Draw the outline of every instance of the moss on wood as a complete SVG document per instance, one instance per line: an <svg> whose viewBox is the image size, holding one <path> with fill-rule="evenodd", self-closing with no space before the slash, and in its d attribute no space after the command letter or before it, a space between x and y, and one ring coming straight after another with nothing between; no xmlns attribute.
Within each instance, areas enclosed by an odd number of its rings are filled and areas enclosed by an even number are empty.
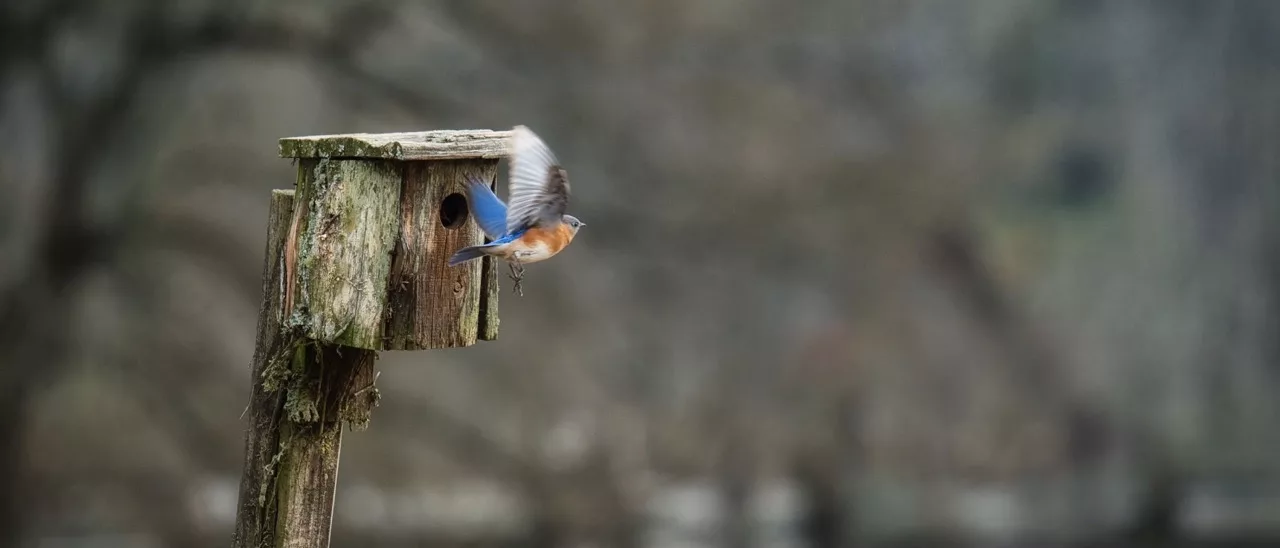
<svg viewBox="0 0 1280 548"><path fill-rule="evenodd" d="M317 376L309 373L308 368L314 366L309 363L308 348L304 345L296 345L292 362L290 378L292 379L288 386L284 408L289 421L300 423L316 422L321 419L317 401L319 397L319 384Z"/></svg>
<svg viewBox="0 0 1280 548"><path fill-rule="evenodd" d="M280 450L280 432L277 420L282 404L283 371L287 377L292 345L289 341L289 331L282 328L284 285L284 260L287 234L295 203L293 191L277 190L272 193L267 232L267 244L263 265L263 300L259 315L257 337L251 375L251 395L249 407L245 413L248 423L245 439L244 465L233 544L234 548L257 548L273 541L275 515L273 479Z"/></svg>
<svg viewBox="0 0 1280 548"><path fill-rule="evenodd" d="M329 537L343 423L354 429L365 429L382 396L375 384L376 350L387 348L436 348L471 345L478 339L491 340L497 336L497 262L489 259L455 268L447 266L448 257L460 247L484 240L473 219L453 222L439 210L446 196L462 192L467 173L491 180L507 146L508 132L472 131L306 137L281 140L281 155L298 158L296 192L274 192L264 273L264 295L253 373L254 384L235 546L326 546Z"/></svg>
<svg viewBox="0 0 1280 548"><path fill-rule="evenodd" d="M326 158L299 164L305 171L298 193L299 203L307 208L299 224L297 261L295 311L299 312L306 336L323 342L368 349L381 349L387 282L398 231L401 163L361 160L331 160Z"/></svg>

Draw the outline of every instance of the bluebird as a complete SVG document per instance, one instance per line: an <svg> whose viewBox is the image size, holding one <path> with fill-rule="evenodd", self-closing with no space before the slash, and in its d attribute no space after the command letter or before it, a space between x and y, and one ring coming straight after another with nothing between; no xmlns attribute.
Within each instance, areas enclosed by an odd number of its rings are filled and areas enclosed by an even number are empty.
<svg viewBox="0 0 1280 548"><path fill-rule="evenodd" d="M522 295L521 284L525 265L549 259L568 246L584 223L566 212L570 195L570 187L566 172L547 145L526 126L513 127L511 144L509 192L510 208L499 199L485 182L471 175L467 176L466 188L470 210L482 230L492 241L488 243L462 248L450 258L449 265L454 266L487 256L500 258L507 262L514 282L513 292Z"/></svg>

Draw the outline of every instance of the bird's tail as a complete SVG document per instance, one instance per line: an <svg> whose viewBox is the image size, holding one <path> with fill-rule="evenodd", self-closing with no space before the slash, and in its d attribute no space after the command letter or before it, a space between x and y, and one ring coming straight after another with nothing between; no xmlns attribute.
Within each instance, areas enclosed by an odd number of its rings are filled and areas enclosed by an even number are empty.
<svg viewBox="0 0 1280 548"><path fill-rule="evenodd" d="M486 249L490 245L483 245L469 246L461 249L452 256L449 261L449 266L454 266L476 259L480 258L486 255Z"/></svg>

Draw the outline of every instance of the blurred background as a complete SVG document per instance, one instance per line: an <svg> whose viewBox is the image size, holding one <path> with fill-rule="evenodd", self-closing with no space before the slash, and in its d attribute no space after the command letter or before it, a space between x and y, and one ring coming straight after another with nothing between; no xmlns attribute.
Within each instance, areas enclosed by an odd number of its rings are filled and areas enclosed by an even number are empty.
<svg viewBox="0 0 1280 548"><path fill-rule="evenodd" d="M368 430L345 435L333 546L735 548L882 546L1194 546L1280 543L1280 248L1280 3L1263 0L916 0L562 2L436 1L6 0L0 8L0 446L0 547L228 546L234 524L270 189L292 187L294 166L277 156L277 138L310 134L531 126L552 146L571 174L574 213L589 225L557 259L530 267L519 299L503 277L501 339L466 349L382 355L381 401Z"/></svg>

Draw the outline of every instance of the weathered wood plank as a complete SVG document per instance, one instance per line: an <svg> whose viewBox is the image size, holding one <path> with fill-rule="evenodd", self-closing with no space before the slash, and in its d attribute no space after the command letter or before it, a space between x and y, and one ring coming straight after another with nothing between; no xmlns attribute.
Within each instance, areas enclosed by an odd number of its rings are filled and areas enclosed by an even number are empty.
<svg viewBox="0 0 1280 548"><path fill-rule="evenodd" d="M343 423L359 429L368 425L372 409L378 404L379 392L374 385L376 352L324 344L302 338L296 328L285 328L283 310L288 238L295 204L294 191L273 191L264 264L263 297L252 369L252 383L242 476L233 544L234 548L259 548L269 546L327 547Z"/></svg>
<svg viewBox="0 0 1280 548"><path fill-rule="evenodd" d="M482 159L498 159L508 156L511 131L475 130L439 130L433 131L370 134L362 133L307 136L284 138L279 140L279 156L292 158L364 158L408 161L417 160Z"/></svg>
<svg viewBox="0 0 1280 548"><path fill-rule="evenodd" d="M487 257L482 260L481 288L478 339L488 341L497 340L499 331L498 300L500 290L497 272L499 264L495 258Z"/></svg>
<svg viewBox="0 0 1280 548"><path fill-rule="evenodd" d="M284 250L293 210L294 194L293 190L276 190L272 192L263 265L263 297L259 315L256 343L251 368L251 399L246 414L248 421L245 436L244 465L240 486L236 525L232 543L235 548L255 548L270 543L275 518L274 505L268 504L274 470L271 465L279 444L279 430L274 426L283 409L283 392L264 385L264 373L273 356L279 356L285 341L282 332L283 312Z"/></svg>
<svg viewBox="0 0 1280 548"><path fill-rule="evenodd" d="M400 236L392 268L386 348L406 350L470 346L476 343L479 329L483 263L477 261L455 266L448 266L448 258L460 248L483 243L484 234L469 213L465 195L466 174L472 174L488 181L494 180L498 160L452 160L448 161L412 162L407 164L401 196L401 219Z"/></svg>
<svg viewBox="0 0 1280 548"><path fill-rule="evenodd" d="M299 162L300 173L296 207L304 207L297 230L297 261L292 321L302 327L307 337L328 343L368 349L380 349L382 343L388 280L399 227L400 197L404 164L390 161L318 159Z"/></svg>
<svg viewBox="0 0 1280 548"><path fill-rule="evenodd" d="M498 301L500 290L498 275L499 261L491 257L484 257L482 261L481 287L478 338L485 341L492 341L497 339L499 330ZM496 180L489 185L496 192ZM485 242L492 241L486 237Z"/></svg>
<svg viewBox="0 0 1280 548"><path fill-rule="evenodd" d="M333 504L335 498L342 431L341 426L324 428L320 424L300 425L289 424L283 428L289 444L282 452L279 467L282 480L279 490L279 516L277 527L278 541L272 546L284 548L327 548L331 537Z"/></svg>

